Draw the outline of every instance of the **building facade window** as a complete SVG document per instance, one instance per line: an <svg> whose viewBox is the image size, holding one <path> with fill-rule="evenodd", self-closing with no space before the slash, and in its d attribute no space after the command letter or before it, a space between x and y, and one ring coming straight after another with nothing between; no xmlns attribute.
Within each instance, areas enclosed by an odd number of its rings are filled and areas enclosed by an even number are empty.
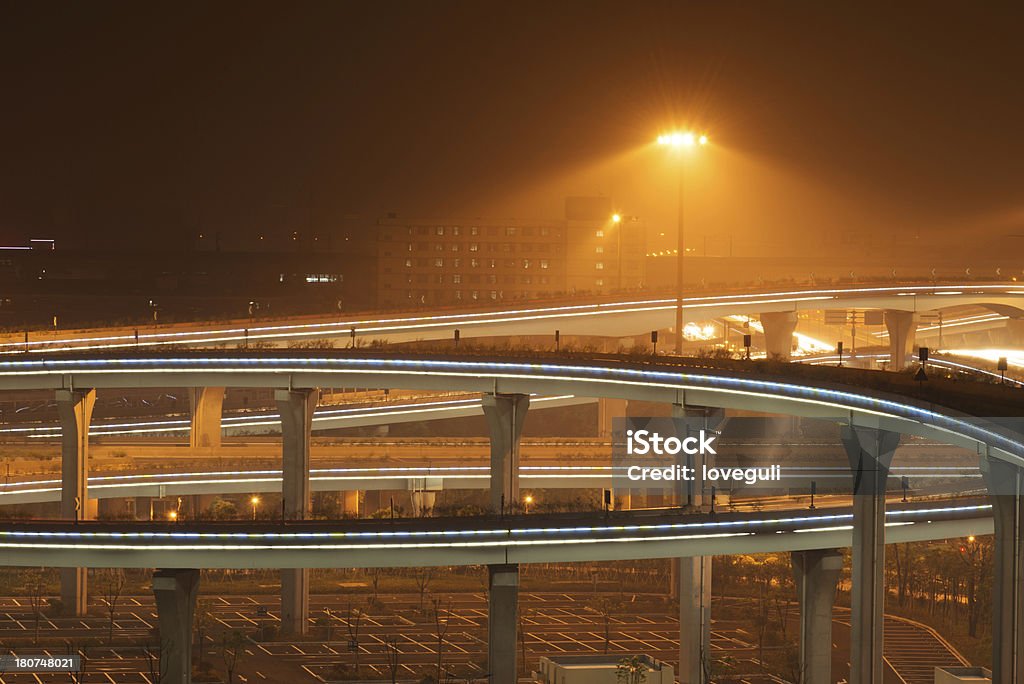
<svg viewBox="0 0 1024 684"><path fill-rule="evenodd" d="M444 265L444 259L442 258L436 258L434 261L434 266L437 267L443 267Z"/></svg>
<svg viewBox="0 0 1024 684"><path fill-rule="evenodd" d="M596 262L594 267L598 270L603 270L604 268L604 263L602 262Z"/></svg>

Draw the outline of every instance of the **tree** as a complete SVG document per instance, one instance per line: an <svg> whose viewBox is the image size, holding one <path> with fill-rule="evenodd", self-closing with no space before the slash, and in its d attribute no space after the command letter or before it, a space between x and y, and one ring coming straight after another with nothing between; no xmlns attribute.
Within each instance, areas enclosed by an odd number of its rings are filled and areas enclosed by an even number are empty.
<svg viewBox="0 0 1024 684"><path fill-rule="evenodd" d="M147 642L144 648L144 654L148 666L149 676L149 681L154 683L163 682L168 672L169 666L169 660L166 656L171 650L173 645L173 641L169 639L161 639L159 649L155 648L151 643Z"/></svg>
<svg viewBox="0 0 1024 684"><path fill-rule="evenodd" d="M617 682L620 684L644 684L647 680L647 673L650 669L644 656L638 655L632 655L624 658L619 661L616 671Z"/></svg>
<svg viewBox="0 0 1024 684"><path fill-rule="evenodd" d="M389 672L391 680L391 684L396 684L399 667L399 659L400 653L397 638L391 637L385 637L385 648L386 662Z"/></svg>
<svg viewBox="0 0 1024 684"><path fill-rule="evenodd" d="M230 632L225 631L222 635L221 642L221 655L226 668L227 680L227 684L234 684L234 679L235 675L241 655L244 650L245 637L237 630Z"/></svg>
<svg viewBox="0 0 1024 684"><path fill-rule="evenodd" d="M607 654L610 646L610 624L613 614L618 611L621 606L621 602L611 597L603 596L597 598L595 608L602 620L603 625L604 643L604 653Z"/></svg>
<svg viewBox="0 0 1024 684"><path fill-rule="evenodd" d="M212 625L213 621L213 616L211 612L212 603L210 599L199 599L197 603L194 620L196 631L196 663L201 665L203 660L203 646L206 633Z"/></svg>
<svg viewBox="0 0 1024 684"><path fill-rule="evenodd" d="M34 623L33 634L33 643L38 643L40 625L44 602L45 586L43 578L43 570L41 567L38 572L31 573L25 587L28 594L30 607L32 611Z"/></svg>
<svg viewBox="0 0 1024 684"><path fill-rule="evenodd" d="M108 644L112 644L115 624L115 618L118 602L126 586L127 580L124 570L119 568L113 568L105 570L102 577L101 589L104 600L105 601L109 619L108 624Z"/></svg>
<svg viewBox="0 0 1024 684"><path fill-rule="evenodd" d="M428 568L421 568L417 573L415 579L416 584L419 594L419 609L422 614L424 608L425 596L430 582L432 578L432 570Z"/></svg>
<svg viewBox="0 0 1024 684"><path fill-rule="evenodd" d="M527 637L526 620L534 615L533 609L521 609L518 614L518 636L520 644L521 658L521 671L525 672L528 671L527 664L526 637Z"/></svg>
<svg viewBox="0 0 1024 684"><path fill-rule="evenodd" d="M355 668L355 675L357 679L360 674L360 655L359 634L362 621L365 615L358 607L353 607L349 604L348 609L348 618L346 621L346 625L349 636L349 648L354 652Z"/></svg>
<svg viewBox="0 0 1024 684"><path fill-rule="evenodd" d="M443 648L449 627L451 615L451 603L449 599L447 607L443 609L443 615L442 617L441 600L435 597L432 601L432 614L435 626L435 634L437 641L437 664L436 662L437 681L441 682L441 677L443 653Z"/></svg>

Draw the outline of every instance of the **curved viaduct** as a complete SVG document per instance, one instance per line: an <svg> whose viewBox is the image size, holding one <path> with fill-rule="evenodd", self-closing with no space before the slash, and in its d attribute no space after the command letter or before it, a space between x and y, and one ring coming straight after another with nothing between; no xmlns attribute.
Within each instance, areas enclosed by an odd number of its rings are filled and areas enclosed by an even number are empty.
<svg viewBox="0 0 1024 684"><path fill-rule="evenodd" d="M199 346L224 344L243 345L253 342L281 345L313 339L385 340L391 343L451 339L456 328L466 337L553 335L555 330L571 336L626 337L674 327L675 297L640 297L580 304L579 300L530 306L508 303L501 308L312 318L296 318L254 322L242 320L219 324L177 324L146 329L128 328L27 334L0 338L0 353L10 353L150 347L169 344ZM796 288L734 294L708 295L690 292L684 299L684 317L706 320L731 315L760 316L768 353L788 357L798 311L834 309L883 309L893 358L905 358L912 348L918 314L958 306L980 306L1008 317L1019 335L1024 330L1024 285L964 282L955 284L915 283L881 286L858 285Z"/></svg>
<svg viewBox="0 0 1024 684"><path fill-rule="evenodd" d="M194 387L200 404L207 387L273 387L281 418L284 513L291 521L301 521L309 512L309 434L317 387L349 387L481 391L491 439L490 498L497 513L518 499L518 444L531 393L622 398L668 403L685 427L714 429L715 409L740 409L818 418L840 422L854 481L854 503L847 519L805 534L792 528L772 530L771 534L674 532L663 539L637 539L638 528L630 521L614 530L598 533L594 524L558 531L545 527L522 533L530 545L496 541L493 557L477 551L464 562L489 563L491 611L489 653L494 682L515 682L515 602L519 562L548 557L555 547L584 548L583 540L571 535L620 534L588 548L613 548L624 557L657 547L657 554L680 556L681 625L698 627L680 649L680 681L699 681L708 621L704 619L710 565L701 554L714 553L725 543L780 543L781 538L817 540L791 542L800 587L806 633L825 631L820 605L838 578L835 552L821 551L821 544L853 546L852 675L855 682L881 682L881 636L885 537L912 539L931 525L942 534L961 534L964 520L887 520L884 494L889 465L903 433L917 435L975 450L992 489L991 510L995 535L994 662L997 682L1021 682L1017 653L1023 653L1019 617L1024 609L1018 586L1024 549L1020 527L1024 447L1020 435L1000 425L940 406L859 385L828 382L845 375L778 377L760 374L755 366L724 368L563 359L475 358L350 354L242 353L22 358L0 362L0 389L53 389L62 423L62 513L75 519L87 498L88 428L96 389L132 387ZM37 564L46 545L69 545L82 558L115 558L122 549L89 550L97 539L140 532L154 554L160 550L142 527L128 529L121 523L88 523L94 533L57 528L48 542L41 542L32 530L6 525L5 558L25 553ZM198 571L161 570L153 582L169 630L185 635L184 610L170 608L192 598ZM282 569L282 625L302 632L308 607L306 569ZM828 638L824 653L805 642L804 656L809 682L827 681ZM356 544L349 548L326 549L323 563L358 565L357 555L386 552ZM73 602L85 595L82 569L65 570L65 592ZM218 553L248 553L220 539ZM269 534L280 540L294 522L283 522ZM388 537L387 522L378 522L370 536ZM420 542L410 542L395 551L420 554ZM166 557L177 568L189 554ZM180 653L178 667L185 673L187 653ZM972 525L983 525L982 516L974 512ZM496 534L513 535L512 528L501 527ZM1008 414L1019 403L1007 399ZM458 558L448 547L447 563ZM715 539L714 534L739 534Z"/></svg>

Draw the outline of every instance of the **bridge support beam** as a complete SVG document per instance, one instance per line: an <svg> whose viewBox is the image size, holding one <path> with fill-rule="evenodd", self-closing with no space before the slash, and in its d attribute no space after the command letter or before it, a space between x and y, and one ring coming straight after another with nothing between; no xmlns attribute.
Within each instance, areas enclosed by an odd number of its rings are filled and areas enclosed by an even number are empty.
<svg viewBox="0 0 1024 684"><path fill-rule="evenodd" d="M1024 654L1024 470L1012 464L984 455L981 460L982 470L989 488L994 520L994 569L992 597L993 618L992 645L992 681L1013 684L1024 684L1024 663L1020 662Z"/></svg>
<svg viewBox="0 0 1024 684"><path fill-rule="evenodd" d="M889 336L890 370L901 370L910 362L913 352L917 324L919 316L914 312L894 310L885 310L884 315L884 322Z"/></svg>
<svg viewBox="0 0 1024 684"><path fill-rule="evenodd" d="M312 389L276 390L274 394L281 420L282 430L282 510L284 518L290 520L301 520L309 517L311 510L311 492L309 479L311 424L317 401L317 391ZM309 606L308 599L309 571L304 568L281 569L281 629L284 634L303 635L307 632Z"/></svg>
<svg viewBox="0 0 1024 684"><path fill-rule="evenodd" d="M678 563L679 610L680 630L680 660L678 674L679 684L702 684L706 681L705 676L706 666L710 664L711 584L712 556L698 556L675 559Z"/></svg>
<svg viewBox="0 0 1024 684"><path fill-rule="evenodd" d="M792 342L797 323L797 316L795 311L785 311L783 312L769 312L760 314L759 318L763 328L767 354L769 358L780 357L785 360L789 360L792 349Z"/></svg>
<svg viewBox="0 0 1024 684"><path fill-rule="evenodd" d="M703 684L710 655L711 594L712 584L712 556L697 556L672 559L672 572L676 575L671 584L679 598L680 640L680 657L678 675L680 684ZM672 404L672 413L682 437L698 435L700 431L719 431L725 420L724 410L703 407L689 407L679 404ZM679 481L676 496L678 505L702 511L710 501L710 493L696 486L697 481ZM678 465L694 468L699 472L703 465L713 466L713 455L689 455L682 453Z"/></svg>
<svg viewBox="0 0 1024 684"><path fill-rule="evenodd" d="M61 446L62 467L61 518L76 520L95 517L95 502L89 502L87 488L89 465L89 429L96 396L95 390L56 390L56 402L62 437ZM83 568L62 568L60 572L61 582L61 599L66 615L84 616L87 611L87 570Z"/></svg>
<svg viewBox="0 0 1024 684"><path fill-rule="evenodd" d="M853 521L851 625L851 681L863 684L883 684L883 628L885 556L884 551L885 496L887 479L893 456L900 440L900 434L872 427L844 426L842 432L842 442L847 453L853 475Z"/></svg>
<svg viewBox="0 0 1024 684"><path fill-rule="evenodd" d="M608 398L598 398L598 422L597 437L608 438L612 437L613 431L613 421L617 418L625 418L627 414L628 401L624 399Z"/></svg>
<svg viewBox="0 0 1024 684"><path fill-rule="evenodd" d="M169 569L155 571L152 584L157 610L160 647L160 684L190 684L192 671L192 634L200 574L197 569Z"/></svg>
<svg viewBox="0 0 1024 684"><path fill-rule="evenodd" d="M517 659L517 619L519 580L519 565L488 565L489 585L488 650L488 670L490 677L488 681L492 684L516 684L518 680Z"/></svg>
<svg viewBox="0 0 1024 684"><path fill-rule="evenodd" d="M222 442L222 410L225 388L221 387L188 388L190 412L190 447L220 447Z"/></svg>
<svg viewBox="0 0 1024 684"><path fill-rule="evenodd" d="M1024 345L1024 318L1010 318L1006 320L1006 328L1007 342L1012 345L1017 346Z"/></svg>
<svg viewBox="0 0 1024 684"><path fill-rule="evenodd" d="M832 621L833 607L838 583L843 567L842 553L834 548L791 552L791 559L797 595L800 606L800 638L799 681L805 684L832 684L831 671Z"/></svg>
<svg viewBox="0 0 1024 684"><path fill-rule="evenodd" d="M491 509L497 513L519 508L519 443L530 401L529 394L486 394L482 401L483 410L489 426L491 452L490 477Z"/></svg>

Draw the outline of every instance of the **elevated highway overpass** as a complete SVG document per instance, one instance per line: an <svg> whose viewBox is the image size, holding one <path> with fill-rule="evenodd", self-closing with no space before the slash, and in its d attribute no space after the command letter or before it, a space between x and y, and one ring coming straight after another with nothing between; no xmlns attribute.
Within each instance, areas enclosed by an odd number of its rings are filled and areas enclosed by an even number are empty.
<svg viewBox="0 0 1024 684"><path fill-rule="evenodd" d="M203 346L264 344L286 346L319 339L359 345L378 340L394 343L451 339L456 328L465 337L553 336L556 329L566 336L623 338L674 327L675 296L634 297L587 302L577 299L526 306L515 303L493 308L404 313L261 320L238 320L221 323L175 324L150 328L118 328L0 336L0 353L71 351L178 346ZM735 315L759 317L764 330L767 353L788 357L797 312L833 309L885 310L888 341L895 356L905 356L912 346L918 313L974 305L1008 317L1018 336L1024 332L1024 284L965 283L918 283L775 289L755 292L711 294L690 291L684 298L684 317L689 320L707 320Z"/></svg>
<svg viewBox="0 0 1024 684"><path fill-rule="evenodd" d="M491 440L490 490L495 512L518 500L518 445L531 394L607 397L666 403L685 425L712 427L714 409L738 409L833 420L843 426L843 441L856 485L849 519L798 523L816 531L774 528L769 538L792 536L804 587L820 601L835 578L833 555L819 553L822 543L853 546L853 678L873 683L880 668L884 542L934 525L932 532L957 536L967 529L955 520L890 519L885 512L885 482L901 434L917 435L977 452L992 492L990 513L996 542L994 657L996 673L1019 672L1017 645L1022 636L1016 618L1024 603L1015 588L1023 550L1020 517L1024 446L1020 434L995 421L973 416L1014 416L1020 405L1013 389L967 382L937 381L921 388L902 375L772 364L719 364L691 361L645 363L626 358L585 359L533 353L524 358L372 354L354 350L348 353L247 351L243 352L21 357L0 361L0 390L53 389L61 416L63 448L62 504L64 518L77 518L78 505L87 499L89 421L96 390L129 387L273 387L282 422L282 489L289 526L309 516L309 438L317 387L356 387L481 392ZM602 525L593 520L575 532L541 526L527 529L522 538L495 540L493 562L474 554L472 563L489 563L492 616L491 663L499 663L497 681L514 681L516 562L551 557L550 550L563 547L585 559L588 535L610 535L599 544L629 557L644 544L680 559L681 624L703 624L704 555L738 531L664 532L627 522L622 530L591 531ZM63 564L93 554L109 565L120 551L165 551L150 538L128 543L101 536L85 543L85 528L67 530L73 523L45 531L48 541L12 523L2 529L34 541L17 549L17 553L65 552ZM181 605L194 591L195 573L179 571L188 555L150 556L144 563L173 562L158 573L153 587L179 622L168 629L184 631ZM282 570L283 625L302 630L307 587L304 567ZM369 542L344 538L320 561L351 566L364 554L378 564ZM681 672L700 668L699 649L705 638L699 629L681 653ZM497 533L481 533L484 527L468 528L472 542L443 541L481 545L486 534L513 535L512 526L499 525ZM215 539L222 552L246 554L242 540ZM74 566L66 577L78 596L84 589L84 575ZM368 538L389 538L387 522L378 522ZM424 541L401 541L395 552L413 553ZM450 546L442 564L452 564L457 547ZM1016 675L997 674L998 681L1018 681ZM811 654L808 662L820 663L822 656ZM760 536L746 528L742 538ZM805 603L808 621L816 613Z"/></svg>

